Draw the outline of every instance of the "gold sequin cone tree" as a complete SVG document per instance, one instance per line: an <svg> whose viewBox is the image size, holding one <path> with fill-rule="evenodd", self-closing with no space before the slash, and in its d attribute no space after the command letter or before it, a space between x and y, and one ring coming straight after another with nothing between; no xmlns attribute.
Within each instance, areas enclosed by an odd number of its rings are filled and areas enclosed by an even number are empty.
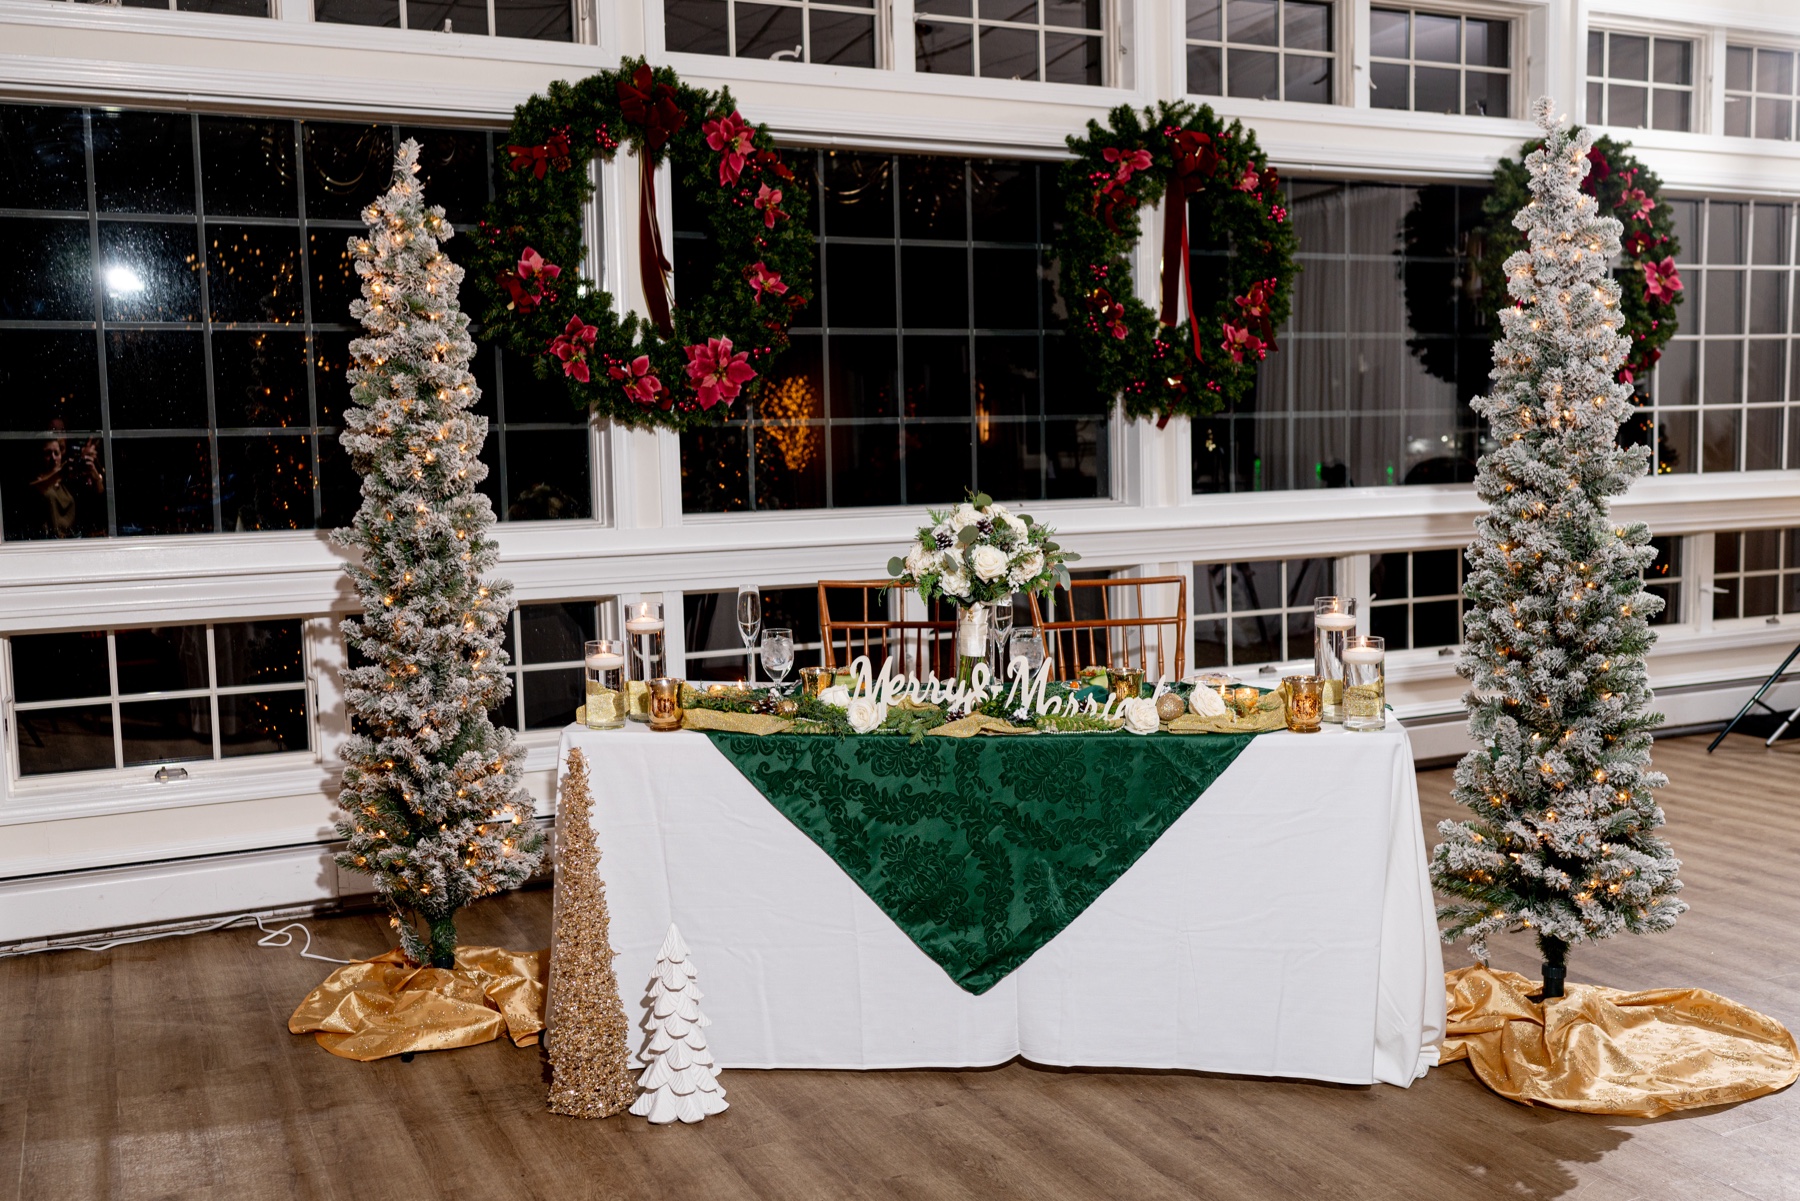
<svg viewBox="0 0 1800 1201"><path fill-rule="evenodd" d="M558 851L552 937L548 1052L553 1073L548 1106L553 1113L599 1119L625 1111L639 1091L630 1067L629 1028L615 976L604 885L598 873L599 855L590 822L592 801L587 766L580 751L570 751L558 811Z"/></svg>

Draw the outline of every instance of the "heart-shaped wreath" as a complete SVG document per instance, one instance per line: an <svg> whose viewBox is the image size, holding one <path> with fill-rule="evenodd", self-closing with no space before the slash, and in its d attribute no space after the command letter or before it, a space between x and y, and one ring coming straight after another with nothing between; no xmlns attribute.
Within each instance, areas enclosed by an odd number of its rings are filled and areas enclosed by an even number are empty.
<svg viewBox="0 0 1800 1201"><path fill-rule="evenodd" d="M1647 385L1649 374L1677 329L1684 286L1674 262L1680 251L1670 208L1661 201L1661 180L1627 152L1630 145L1599 135L1589 152L1589 171L1581 185L1582 191L1596 198L1600 217L1612 217L1622 222L1621 259L1613 273L1621 288L1620 310L1625 322L1619 332L1631 338L1631 349L1617 377L1622 383ZM1525 158L1542 146L1541 140L1525 144L1518 161L1502 158L1493 175L1493 191L1483 204L1483 219L1475 244L1483 286L1483 302L1489 311L1489 328L1498 330L1497 307L1509 301L1504 263L1511 254L1526 247L1526 236L1513 223L1514 217L1532 200Z"/></svg>
<svg viewBox="0 0 1800 1201"><path fill-rule="evenodd" d="M1119 400L1130 417L1204 416L1243 399L1254 386L1258 364L1275 346L1274 335L1288 316L1296 242L1276 173L1239 121L1226 126L1207 106L1164 102L1155 110L1122 106L1111 111L1107 128L1090 120L1086 137L1067 139L1075 158L1062 169L1063 223L1055 241L1073 345L1094 386ZM1141 234L1139 208L1166 198L1160 316L1134 296L1129 253ZM1189 266L1191 246L1224 251L1205 259L1208 273L1197 286ZM1182 298L1190 318L1181 320Z"/></svg>
<svg viewBox="0 0 1800 1201"><path fill-rule="evenodd" d="M628 59L619 68L571 84L559 81L518 107L503 154L496 195L482 224L468 276L483 290L484 335L534 360L538 374L563 378L576 405L630 425L680 428L717 423L756 394L768 362L787 345L787 326L811 290L814 247L807 220L808 190L778 155L765 127L746 122L727 91L712 92L682 84L672 70ZM649 319L615 312L612 296L579 274L584 257L582 211L593 190L588 163L596 154L610 161L623 144L639 160L638 258ZM695 205L716 257L712 275L685 306L673 305L670 270L656 216L655 165L671 160L674 185Z"/></svg>

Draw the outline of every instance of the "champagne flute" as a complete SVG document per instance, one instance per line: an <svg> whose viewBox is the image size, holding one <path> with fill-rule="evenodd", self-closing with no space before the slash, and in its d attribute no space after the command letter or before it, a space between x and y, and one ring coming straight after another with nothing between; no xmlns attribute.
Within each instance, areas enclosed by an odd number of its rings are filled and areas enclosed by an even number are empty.
<svg viewBox="0 0 1800 1201"><path fill-rule="evenodd" d="M736 598L736 618L741 637L747 649L752 649L756 646L762 618L760 596L760 591L755 585L744 585L739 587ZM754 654L748 657L751 678L754 678Z"/></svg>
<svg viewBox="0 0 1800 1201"><path fill-rule="evenodd" d="M773 691L779 696L782 683L793 665L795 656L792 630L783 628L766 629L761 634L760 655L763 668L773 679L775 686Z"/></svg>
<svg viewBox="0 0 1800 1201"><path fill-rule="evenodd" d="M991 621L994 632L993 647L993 657L998 662L995 679L1004 679L1010 634L1014 619L1013 595L1009 594L991 602L992 614Z"/></svg>

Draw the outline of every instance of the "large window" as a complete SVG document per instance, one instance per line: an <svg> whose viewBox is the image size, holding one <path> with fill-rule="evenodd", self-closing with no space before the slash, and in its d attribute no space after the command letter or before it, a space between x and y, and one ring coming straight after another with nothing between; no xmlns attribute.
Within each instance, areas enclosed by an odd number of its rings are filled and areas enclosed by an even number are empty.
<svg viewBox="0 0 1800 1201"><path fill-rule="evenodd" d="M1627 429L1627 438L1653 445L1655 473L1720 472L1800 467L1800 422L1793 419L1789 376L1800 364L1788 362L1796 328L1793 317L1794 205L1677 199L1670 203L1682 249L1685 300L1676 337L1666 346L1641 403L1644 409Z"/></svg>
<svg viewBox="0 0 1800 1201"><path fill-rule="evenodd" d="M584 643L599 637L618 637L619 624L615 601L607 599L598 602L590 601L519 605L509 617L503 638L512 690L507 700L490 715L495 724L518 731L558 729L574 721L576 709L584 703Z"/></svg>
<svg viewBox="0 0 1800 1201"><path fill-rule="evenodd" d="M685 654L684 677L693 680L724 681L767 680L754 647L746 648L736 621L736 590L685 592L683 599ZM786 680L792 684L800 667L822 664L822 631L816 587L761 588L761 630L788 629L794 634L795 660Z"/></svg>
<svg viewBox="0 0 1800 1201"><path fill-rule="evenodd" d="M1090 85L1104 84L1102 0L915 0L916 67L919 72Z"/></svg>
<svg viewBox="0 0 1800 1201"><path fill-rule="evenodd" d="M1370 567L1370 605L1367 624L1369 634L1383 637L1387 651L1455 646L1460 643L1463 604L1464 555L1460 549L1386 553L1372 557Z"/></svg>
<svg viewBox="0 0 1800 1201"><path fill-rule="evenodd" d="M23 776L229 758L309 750L311 743L301 621L293 619L214 625L190 625L13 636L9 641L17 771Z"/></svg>
<svg viewBox="0 0 1800 1201"><path fill-rule="evenodd" d="M1372 8L1370 15L1370 103L1374 108L1499 117L1510 116L1510 22L1395 8Z"/></svg>
<svg viewBox="0 0 1800 1201"><path fill-rule="evenodd" d="M1776 140L1792 140L1796 137L1795 106L1800 87L1800 72L1796 71L1795 51L1728 45L1726 61L1724 131L1726 135Z"/></svg>
<svg viewBox="0 0 1800 1201"><path fill-rule="evenodd" d="M303 529L344 524L358 504L357 480L336 438L349 395L344 373L354 327L348 309L359 288L345 244L362 227L359 210L388 185L396 137L420 139L427 195L470 231L489 195L490 133L115 110L0 106L0 527L6 540ZM587 431L558 382L538 381L526 365L483 347L474 365L490 421L488 491L502 517L587 516L591 511ZM445 244L454 259L469 245L465 234Z"/></svg>
<svg viewBox="0 0 1800 1201"><path fill-rule="evenodd" d="M1302 559L1252 562L1196 564L1193 570L1193 638L1190 659L1193 668L1236 667L1306 658L1313 652L1313 604L1315 597L1334 595L1332 559Z"/></svg>
<svg viewBox="0 0 1800 1201"><path fill-rule="evenodd" d="M1770 617L1800 613L1800 529L1767 529L1761 530L1721 532L1714 535L1714 557L1712 614L1714 621Z"/></svg>
<svg viewBox="0 0 1800 1201"><path fill-rule="evenodd" d="M545 40L574 41L574 17L572 0L313 0L314 20L324 22ZM227 3L235 0L207 0Z"/></svg>
<svg viewBox="0 0 1800 1201"><path fill-rule="evenodd" d="M1315 0L1186 0L1187 89L1188 93L1311 103L1333 102L1334 41L1332 4Z"/></svg>
<svg viewBox="0 0 1800 1201"><path fill-rule="evenodd" d="M681 452L684 510L694 512L942 503L975 487L1003 500L1108 496L1108 404L1066 363L1046 245L1054 166L957 158L808 152L794 164L802 178L813 177L818 236L818 295L796 316L792 348L769 368L761 398L723 427L685 432ZM708 279L711 249L677 197L675 234L677 291Z"/></svg>
<svg viewBox="0 0 1800 1201"><path fill-rule="evenodd" d="M1416 187L1306 180L1285 184L1300 243L1291 318L1278 336L1279 349L1262 364L1255 393L1235 410L1193 421L1193 491L1206 493L1470 481L1480 449L1480 427L1466 402L1486 388L1491 358L1490 334L1482 323L1477 282L1469 260L1468 231L1479 222L1484 189L1443 185ZM1197 280L1211 278L1203 259L1224 249L1195 245Z"/></svg>
<svg viewBox="0 0 1800 1201"><path fill-rule="evenodd" d="M1690 40L1591 30L1588 36L1587 73L1587 121L1592 124L1628 128L1650 128L1682 131L1691 130L1694 110L1694 43Z"/></svg>
<svg viewBox="0 0 1800 1201"><path fill-rule="evenodd" d="M823 4L814 0L778 0L772 3L750 3L743 0L664 0L665 46L672 51L872 68L876 66L875 7L873 0L832 0Z"/></svg>

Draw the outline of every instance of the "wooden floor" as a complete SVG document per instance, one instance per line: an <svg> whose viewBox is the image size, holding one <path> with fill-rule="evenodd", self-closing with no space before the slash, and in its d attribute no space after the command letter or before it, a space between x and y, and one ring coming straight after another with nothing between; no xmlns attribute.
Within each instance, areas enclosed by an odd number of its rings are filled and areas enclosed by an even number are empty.
<svg viewBox="0 0 1800 1201"><path fill-rule="evenodd" d="M695 1128L652 1128L636 1117L589 1123L547 1114L541 1053L501 1044L366 1065L340 1060L285 1030L285 1017L328 966L255 945L256 933L236 930L93 952L70 951L0 960L0 1198L341 1198L874 1199L1273 1199L1580 1198L1584 1201L1800 1199L1800 1089L1736 1106L1651 1122L1524 1109L1489 1094L1461 1064L1435 1070L1410 1089L1344 1087L1179 1073L1071 1072L1014 1064L990 1071L726 1072L732 1110ZM1756 739L1735 736L1710 759L1696 738L1659 743L1658 763L1673 779L1663 798L1693 909L1671 934L1576 950L1571 976L1626 987L1705 985L1800 1028L1800 742L1766 751ZM530 948L548 942L548 892L536 891L485 903L468 914L467 941ZM386 948L377 919L348 916L318 923L318 949L348 958ZM1448 770L1420 774L1427 827L1450 812ZM1498 966L1530 970L1533 958L1522 942L1499 952Z"/></svg>

